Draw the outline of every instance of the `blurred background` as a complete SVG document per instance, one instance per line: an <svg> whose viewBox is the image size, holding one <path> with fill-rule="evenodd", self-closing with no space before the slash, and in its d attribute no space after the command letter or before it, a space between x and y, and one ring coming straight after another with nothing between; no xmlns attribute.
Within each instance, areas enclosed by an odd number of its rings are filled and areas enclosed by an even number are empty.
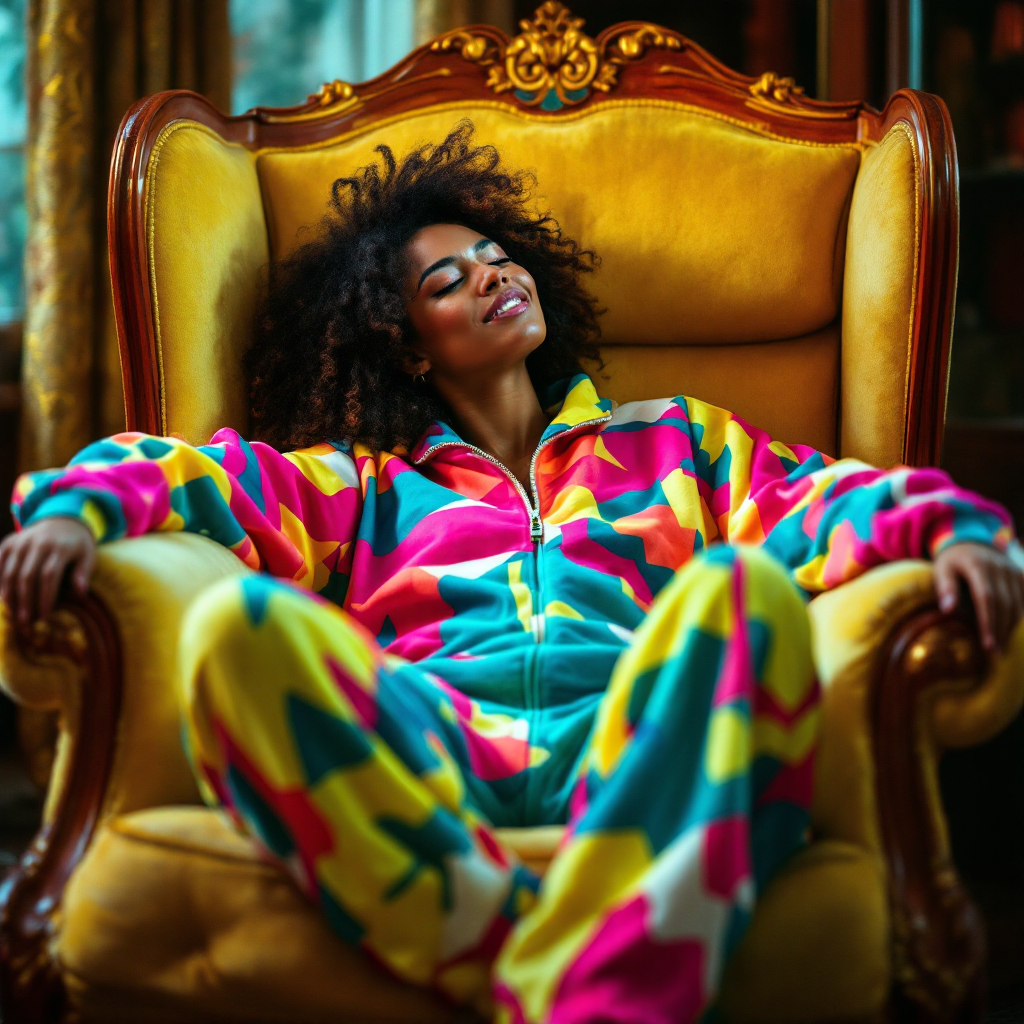
<svg viewBox="0 0 1024 1024"><path fill-rule="evenodd" d="M9 494L16 471L62 464L87 441L123 428L119 366L106 267L105 220L106 175L115 132L124 113L138 97L166 88L194 88L235 114L257 106L294 106L329 80L363 81L385 71L417 44L458 25L490 22L513 34L539 3L532 0L0 0L0 493ZM1024 3L1019 0L574 0L569 5L591 35L618 21L641 19L681 31L729 66L754 76L769 71L793 77L811 97L837 100L864 99L880 109L894 90L908 85L941 95L953 119L960 161L961 243L944 465L963 484L1007 504L1024 531ZM990 939L991 1021L1024 1021L1024 717L982 749L947 755L941 776L957 863L986 917ZM49 770L51 721L22 715L0 697L0 872L20 854L39 823L41 789ZM0 505L0 537L12 527L6 505Z"/></svg>

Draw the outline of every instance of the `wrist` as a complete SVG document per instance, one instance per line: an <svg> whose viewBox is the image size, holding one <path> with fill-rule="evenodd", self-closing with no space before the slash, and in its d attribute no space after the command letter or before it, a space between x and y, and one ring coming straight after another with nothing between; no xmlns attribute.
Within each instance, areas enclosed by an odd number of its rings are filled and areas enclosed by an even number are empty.
<svg viewBox="0 0 1024 1024"><path fill-rule="evenodd" d="M95 543L101 543L107 532L107 524L99 508L86 496L73 491L68 491L48 496L21 522L21 528L25 529L50 519L70 520L80 524L89 531Z"/></svg>

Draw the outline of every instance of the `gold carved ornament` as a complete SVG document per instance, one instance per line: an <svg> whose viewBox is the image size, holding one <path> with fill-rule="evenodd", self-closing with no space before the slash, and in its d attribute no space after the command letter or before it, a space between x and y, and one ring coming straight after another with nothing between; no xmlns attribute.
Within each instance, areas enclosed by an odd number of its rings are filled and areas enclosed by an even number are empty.
<svg viewBox="0 0 1024 1024"><path fill-rule="evenodd" d="M795 96L803 94L804 89L796 85L794 79L790 77L780 77L772 72L766 72L749 86L749 91L752 97L781 104L788 102Z"/></svg>
<svg viewBox="0 0 1024 1024"><path fill-rule="evenodd" d="M682 43L678 37L649 24L628 24L597 42L583 32L584 19L576 17L558 0L547 0L537 10L533 19L520 21L522 33L505 44L505 37L497 32L472 32L462 29L450 32L431 43L431 50L443 52L456 48L466 60L488 69L487 86L497 93L513 91L516 98L525 105L551 111L583 102L594 89L606 92L616 85L619 67L642 56L648 47L680 50Z"/></svg>
<svg viewBox="0 0 1024 1024"><path fill-rule="evenodd" d="M521 104L553 112L586 101L594 89L607 93L618 84L619 68L642 58L649 48L681 51L687 43L681 36L649 23L627 22L598 34L596 40L583 32L584 19L575 16L560 0L545 0L531 19L520 21L521 33L510 40L502 30L486 25L451 30L433 41L429 47L432 52L457 51L463 59L487 71L486 86L498 94L511 92ZM768 72L753 80L727 72L724 76L713 67L704 73L672 64L659 67L659 73L708 78L745 94L748 105L774 113L798 112L803 116L831 119L847 119L849 110L822 110L803 102L803 89L790 78ZM327 83L300 107L264 113L270 121L298 121L333 114L399 87L453 73L447 66L411 78L400 76L369 93L357 92L351 84L338 80Z"/></svg>
<svg viewBox="0 0 1024 1024"><path fill-rule="evenodd" d="M324 107L346 102L352 98L354 91L352 84L336 79L323 85L319 92L310 96L308 101L316 101L318 106Z"/></svg>

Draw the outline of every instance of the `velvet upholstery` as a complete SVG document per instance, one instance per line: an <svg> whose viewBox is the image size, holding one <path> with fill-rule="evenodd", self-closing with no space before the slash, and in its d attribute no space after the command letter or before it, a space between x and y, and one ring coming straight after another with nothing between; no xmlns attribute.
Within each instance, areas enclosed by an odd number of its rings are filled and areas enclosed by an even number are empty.
<svg viewBox="0 0 1024 1024"><path fill-rule="evenodd" d="M165 430L202 443L220 425L246 430L244 394L237 370L263 266L312 236L325 214L331 183L373 159L373 147L385 141L399 155L418 143L440 138L464 115L473 118L480 143L495 143L509 167L523 167L536 174L538 207L551 210L566 231L602 256L591 285L604 309L602 342L608 363L601 390L619 399L688 392L736 411L782 440L812 444L838 455L841 292L847 256L847 219L864 147L791 142L681 105L636 100L608 103L556 121L483 103L410 113L313 147L252 152L221 140L199 124L177 121L164 128L149 168L147 214L153 259ZM866 445L887 429L902 446L903 394L876 411L877 427L861 430ZM801 395L801 402L778 402L782 393Z"/></svg>
<svg viewBox="0 0 1024 1024"><path fill-rule="evenodd" d="M394 980L357 951L337 941L292 885L215 811L194 807L164 807L115 818L99 835L64 897L67 921L60 935L59 956L77 1005L89 1017L137 1023L196 1015L205 1020L327 1022L455 1023L458 1015L435 996ZM797 856L767 891L754 924L729 967L721 1006L727 1019L738 1024L813 1024L824 1019L867 1020L885 998L891 977L886 942L889 926L881 863L859 846L824 840ZM517 835L541 830L516 830L501 837L515 848Z"/></svg>
<svg viewBox="0 0 1024 1024"><path fill-rule="evenodd" d="M910 369L910 326L915 297L920 211L913 144L905 124L896 124L878 146L864 152L850 210L842 306L841 414L840 433L842 454L852 454L873 465L890 466L902 461L903 432L893 429L891 410L906 406Z"/></svg>

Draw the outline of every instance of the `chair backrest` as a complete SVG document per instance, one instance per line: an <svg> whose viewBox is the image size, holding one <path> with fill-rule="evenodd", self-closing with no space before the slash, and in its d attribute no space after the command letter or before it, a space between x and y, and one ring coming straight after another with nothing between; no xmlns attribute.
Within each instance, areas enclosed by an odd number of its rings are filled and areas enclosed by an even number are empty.
<svg viewBox="0 0 1024 1024"><path fill-rule="evenodd" d="M475 122L478 142L495 144L507 165L536 172L538 204L552 211L566 232L598 252L603 261L591 284L602 306L604 370L598 388L619 401L687 393L728 408L782 439L881 464L935 462L941 444L957 251L956 165L950 123L941 99L908 90L896 94L881 114L861 103L820 103L806 99L790 79L740 76L676 33L638 22L622 23L590 39L562 5L548 1L514 40L485 25L453 31L414 51L392 70L361 86L332 82L301 106L226 117L192 92L161 93L136 104L122 125L111 174L109 223L111 260L129 428L204 440L218 426L247 427L247 399L239 362L250 337L265 266L313 232L326 211L331 182L372 160L374 147L386 142L399 156L417 143L437 141L462 117Z"/></svg>

